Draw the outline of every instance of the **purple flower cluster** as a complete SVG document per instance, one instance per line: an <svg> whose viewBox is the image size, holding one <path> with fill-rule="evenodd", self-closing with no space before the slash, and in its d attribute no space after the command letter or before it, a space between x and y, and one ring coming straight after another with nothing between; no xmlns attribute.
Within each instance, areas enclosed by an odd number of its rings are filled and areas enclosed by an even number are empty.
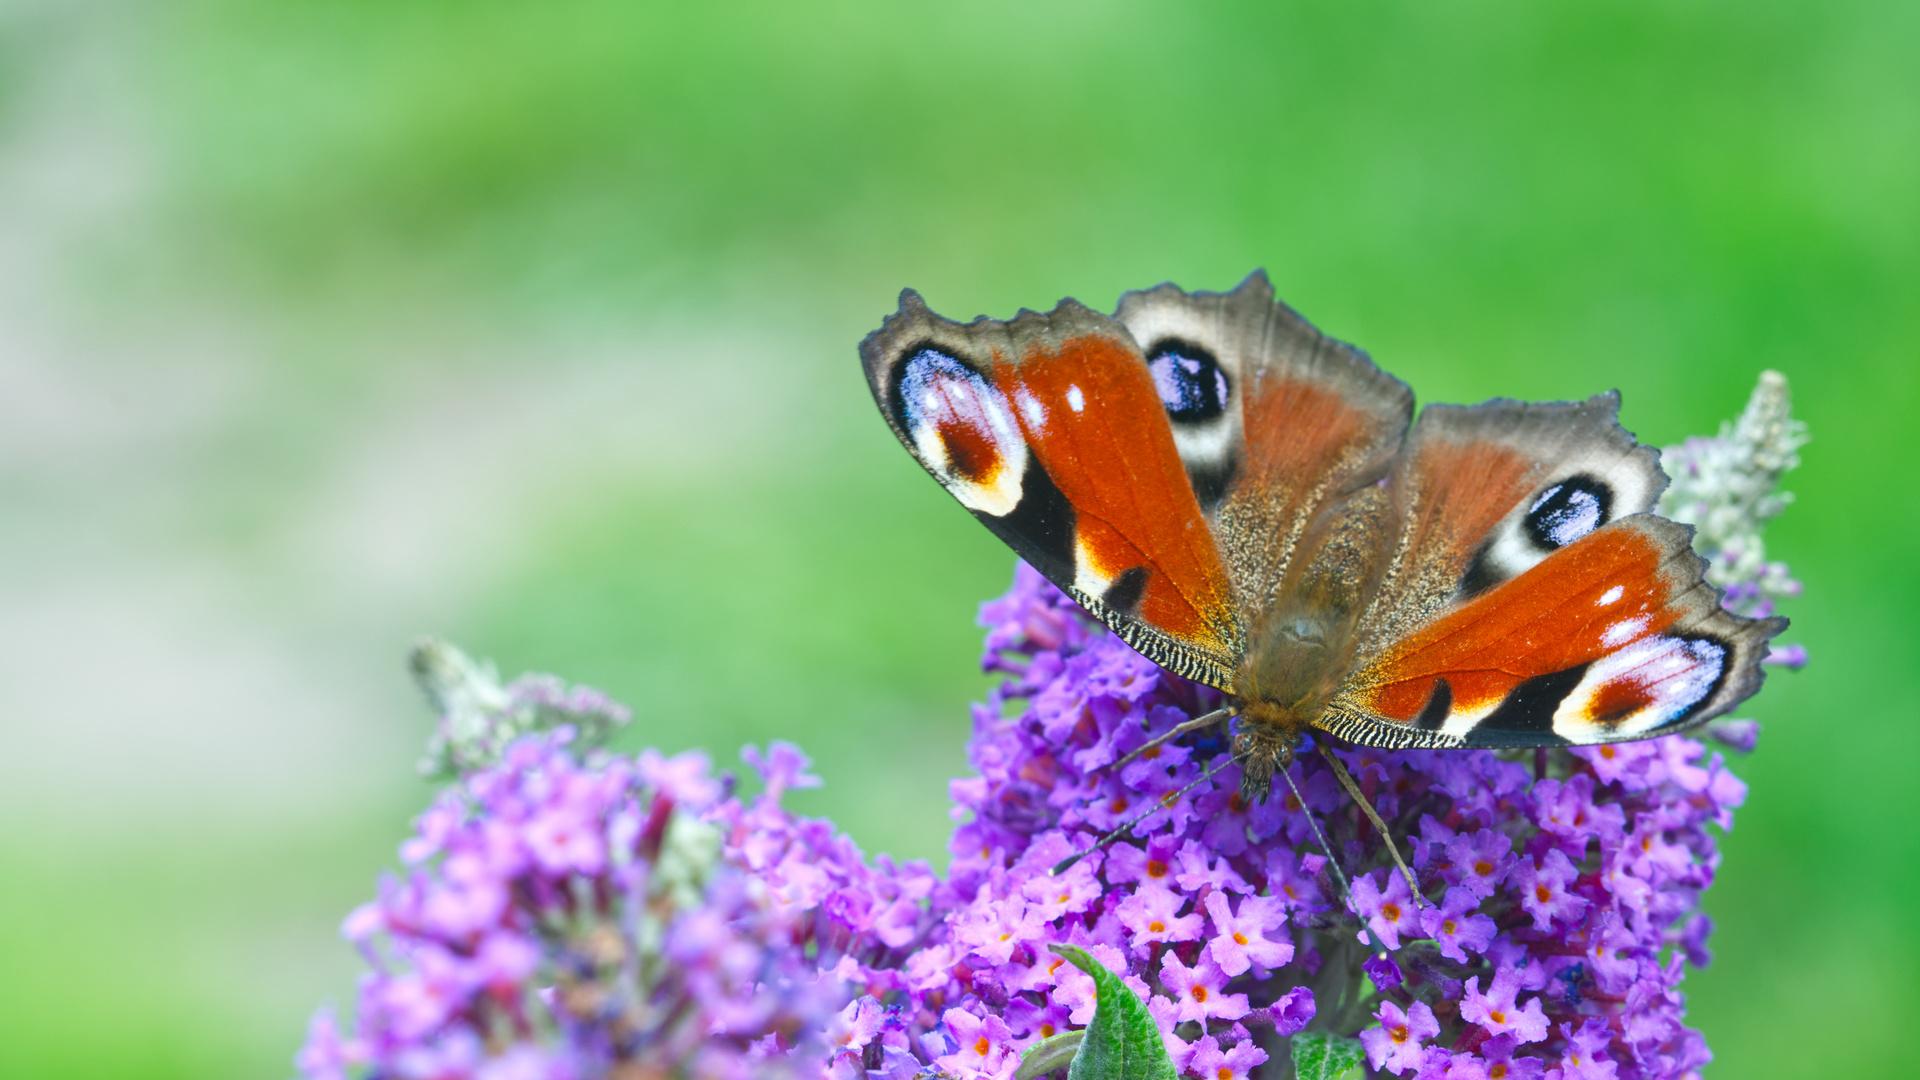
<svg viewBox="0 0 1920 1080"><path fill-rule="evenodd" d="M1411 855L1420 895L1389 864L1385 846L1316 753L1298 758L1268 804L1245 805L1223 733L1172 743L1115 771L1113 763L1149 738L1218 704L1215 693L1170 675L1087 621L1077 606L1025 566L1010 593L982 609L989 630L986 666L1007 676L975 712L971 760L981 775L952 785L966 819L954 836L948 889L959 902L905 970L909 1006L923 1024L937 1016L954 1052L936 1060L948 1076L1008 1077L1020 1050L1052 1032L1084 1024L1092 1011L1091 981L1047 950L1058 941L1086 948L1143 996L1184 1073L1227 1080L1284 1051L1280 1040L1305 1025L1362 1038L1374 1069L1424 1078L1641 1078L1690 1076L1710 1058L1701 1037L1681 1023L1683 964L1704 964L1710 922L1695 909L1718 861L1708 824L1727 827L1746 790L1717 753L1686 737L1505 757L1492 751L1335 750ZM1055 863L1142 810L1150 810L1130 837L1051 876ZM1352 886L1350 907L1312 837L1311 813L1321 822ZM1360 925L1389 950L1373 955Z"/></svg>
<svg viewBox="0 0 1920 1080"><path fill-rule="evenodd" d="M752 801L737 798L700 755L577 753L566 709L618 710L592 693L524 679L513 692L443 645L435 703L467 711L444 743L460 777L419 819L401 854L405 869L345 923L370 965L350 1032L322 1012L297 1063L307 1076L558 1080L615 1075L1009 1078L1027 1047L1092 1019L1094 980L1049 949L1055 943L1082 947L1141 995L1182 1072L1211 1080L1246 1077L1306 1026L1360 1038L1374 1070L1432 1080L1692 1077L1710 1055L1682 1018L1682 965L1706 963L1710 921L1695 908L1718 860L1707 825L1729 826L1745 786L1696 740L1679 737L1553 752L1335 750L1411 857L1419 891L1389 865L1386 846L1317 754L1301 754L1266 804L1244 803L1224 730L1196 733L1113 767L1151 737L1219 705L1218 693L1168 674L1121 643L1025 565L1008 595L983 606L987 669L1005 677L974 712L973 777L951 782L958 825L944 881L925 864L871 860L826 821L796 818L780 805L785 791L818 783L791 745L742 754L765 783ZM1751 747L1755 725L1735 720L1712 729L1728 745ZM1346 893L1314 836L1318 821L1351 887ZM1100 835L1138 817L1128 836L1096 851ZM1058 861L1091 852L1056 876Z"/></svg>
<svg viewBox="0 0 1920 1080"><path fill-rule="evenodd" d="M1206 1080L1246 1078L1304 1028L1359 1039L1372 1070L1424 1080L1696 1080L1709 1051L1683 1020L1683 967L1706 965L1712 921L1696 909L1719 861L1709 825L1728 829L1746 788L1705 745L1686 736L1548 752L1333 750L1412 859L1414 883L1390 865L1388 841L1349 798L1326 761L1305 747L1267 803L1246 804L1225 729L1197 732L1117 764L1159 734L1221 705L1219 693L1169 674L1123 644L1024 564L1008 595L982 606L986 669L1005 678L973 712L972 777L951 782L957 821L945 880L923 863L870 862L826 821L795 818L780 805L784 791L819 783L791 745L743 752L765 789L747 802L697 754L624 758L588 749L629 717L617 702L540 675L502 686L491 669L434 640L415 648L412 668L441 718L422 771L456 781L417 822L396 875L344 927L370 963L350 1031L323 1010L296 1062L313 1079L568 1080L682 1076L1006 1080L1033 1044L1091 1021L1095 982L1050 946L1081 947L1142 997L1179 1071ZM1732 609L1758 616L1799 587L1761 548L1760 527L1787 504L1774 487L1805 439L1779 375L1766 372L1737 425L1667 451L1666 514L1699 525L1696 543ZM1753 721L1719 720L1705 734L1743 752L1758 738ZM1805 651L1789 645L1771 661L1797 667ZM1124 838L1100 848L1101 836L1131 821Z"/></svg>
<svg viewBox="0 0 1920 1080"><path fill-rule="evenodd" d="M378 898L351 913L343 929L373 968L360 987L353 1029L344 1033L330 1011L317 1014L296 1065L315 1080L356 1075L434 1080L571 1080L608 1075L734 1077L857 1075L911 1076L922 1068L897 1013L850 989L838 962L853 957L881 966L900 960L928 920L922 899L935 883L926 865L869 867L851 843L822 822L794 818L779 806L783 790L815 783L797 750L783 744L746 755L767 784L751 805L726 796L730 781L712 778L704 755L571 753L572 730L519 736L496 764L468 772L423 814L401 852L405 873L381 882Z"/></svg>

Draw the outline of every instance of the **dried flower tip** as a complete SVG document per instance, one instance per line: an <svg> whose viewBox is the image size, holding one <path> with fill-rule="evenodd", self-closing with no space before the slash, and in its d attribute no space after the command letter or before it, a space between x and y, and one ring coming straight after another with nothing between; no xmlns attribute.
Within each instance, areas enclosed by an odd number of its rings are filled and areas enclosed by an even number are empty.
<svg viewBox="0 0 1920 1080"><path fill-rule="evenodd" d="M1775 490L1783 474L1799 464L1798 448L1807 442L1806 425L1792 418L1787 378L1777 372L1765 370L1739 420L1723 423L1717 437L1693 437L1663 451L1662 466L1673 481L1660 500L1660 514L1696 527L1695 550L1709 561L1708 579L1729 591L1728 605L1744 614L1766 602L1762 596L1796 595L1799 584L1788 577L1784 566L1766 561L1760 533L1763 526L1791 503L1791 494Z"/></svg>
<svg viewBox="0 0 1920 1080"><path fill-rule="evenodd" d="M569 727L580 744L599 745L616 728L629 722L630 711L590 687L569 687L555 676L528 674L503 687L492 663L474 661L454 645L431 637L418 641L409 654L409 671L439 717L439 723L417 768L425 776L447 779L497 764L505 747L520 735Z"/></svg>
<svg viewBox="0 0 1920 1080"><path fill-rule="evenodd" d="M409 672L441 720L417 769L425 776L448 777L480 763L468 759L488 741L493 720L505 710L509 701L493 665L478 663L447 642L431 637L418 640L408 655Z"/></svg>

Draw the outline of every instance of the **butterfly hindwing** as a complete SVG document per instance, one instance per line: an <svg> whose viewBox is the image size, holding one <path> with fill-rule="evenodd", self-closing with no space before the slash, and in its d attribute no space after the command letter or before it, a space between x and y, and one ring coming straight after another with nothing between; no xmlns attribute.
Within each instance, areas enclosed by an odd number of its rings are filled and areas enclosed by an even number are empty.
<svg viewBox="0 0 1920 1080"><path fill-rule="evenodd" d="M1115 316L1139 343L1161 397L1193 487L1214 528L1241 604L1252 612L1269 607L1297 554L1304 533L1329 506L1384 477L1400 448L1414 409L1411 391L1353 347L1323 335L1291 308L1277 300L1265 273L1255 271L1230 293L1185 292L1170 284L1123 295Z"/></svg>
<svg viewBox="0 0 1920 1080"><path fill-rule="evenodd" d="M1047 315L1027 311L1006 322L982 318L966 325L936 316L909 290L896 313L862 343L862 359L876 400L899 439L943 486L1027 561L1151 659L1182 675L1217 686L1229 686L1243 631L1220 555L1189 481L1152 373L1124 326L1069 299Z"/></svg>
<svg viewBox="0 0 1920 1080"><path fill-rule="evenodd" d="M1432 405L1422 410L1391 480L1387 570L1360 628L1363 656L1371 655L1420 626L1444 606L1482 592L1534 567L1556 550L1614 521L1651 510L1667 483L1654 448L1641 445L1617 423L1618 395L1610 391L1580 402L1528 403L1499 399L1472 406Z"/></svg>
<svg viewBox="0 0 1920 1080"><path fill-rule="evenodd" d="M1745 619L1723 609L1719 590L1704 580L1705 563L1690 550L1690 529L1648 513L1617 520L1559 547L1519 575L1467 598L1392 646L1349 679L1322 726L1341 736L1372 745L1497 747L1604 743L1679 731L1727 711L1758 689L1768 640L1786 626L1783 619Z"/></svg>

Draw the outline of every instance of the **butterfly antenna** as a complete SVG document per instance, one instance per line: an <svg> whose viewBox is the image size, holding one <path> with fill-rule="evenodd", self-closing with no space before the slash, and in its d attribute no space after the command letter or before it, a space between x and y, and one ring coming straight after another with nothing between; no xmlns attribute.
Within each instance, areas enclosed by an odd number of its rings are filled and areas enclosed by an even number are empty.
<svg viewBox="0 0 1920 1080"><path fill-rule="evenodd" d="M1171 795L1162 796L1154 806L1105 834L1091 846L1060 861L1049 871L1050 875L1057 875L1064 872L1084 857L1109 845L1126 834L1141 821L1169 805L1211 778L1221 766L1216 764L1208 767L1199 777ZM1228 763L1241 760L1244 755L1229 758Z"/></svg>
<svg viewBox="0 0 1920 1080"><path fill-rule="evenodd" d="M1341 889L1343 905L1352 906L1351 887L1331 849L1330 843L1318 823L1316 816L1308 805L1288 770L1283 769L1279 772L1286 780L1306 816L1315 838L1327 858L1327 863ZM1370 949L1379 955L1385 956L1388 951L1367 922L1362 919L1360 929L1365 934Z"/></svg>
<svg viewBox="0 0 1920 1080"><path fill-rule="evenodd" d="M1286 768L1278 771L1285 779L1306 816L1315 838L1328 860L1328 866L1332 871L1341 889L1343 900L1351 896L1351 889L1326 836L1319 826L1317 819Z"/></svg>
<svg viewBox="0 0 1920 1080"><path fill-rule="evenodd" d="M1354 801L1378 830L1388 849L1394 862L1406 877L1416 909L1424 900L1415 875L1403 859L1388 827L1368 800L1364 797L1355 781L1342 763L1323 743L1317 747L1328 762L1339 781Z"/></svg>
<svg viewBox="0 0 1920 1080"><path fill-rule="evenodd" d="M1117 770L1139 756L1183 734L1209 727L1231 718L1231 708L1222 707L1199 717L1183 722L1159 736L1152 739L1116 761L1110 768Z"/></svg>

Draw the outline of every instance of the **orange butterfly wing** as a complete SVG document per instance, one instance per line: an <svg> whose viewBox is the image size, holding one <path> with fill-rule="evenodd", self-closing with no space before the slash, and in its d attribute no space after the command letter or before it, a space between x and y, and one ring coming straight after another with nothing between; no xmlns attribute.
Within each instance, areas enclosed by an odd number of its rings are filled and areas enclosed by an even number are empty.
<svg viewBox="0 0 1920 1080"><path fill-rule="evenodd" d="M1193 493L1152 374L1124 327L1069 300L1045 315L1025 311L1009 322L981 319L964 325L935 315L909 290L896 314L862 344L863 360L876 401L900 440L942 485L1013 549L1145 655L1178 674L1220 687L1229 687L1244 633L1218 549Z"/></svg>
<svg viewBox="0 0 1920 1080"><path fill-rule="evenodd" d="M1649 514L1621 518L1560 548L1524 572L1463 601L1396 643L1349 679L1321 727L1353 741L1379 746L1526 746L1600 743L1640 738L1685 729L1730 709L1758 689L1768 639L1786 627L1785 619L1746 619L1723 610L1719 591L1703 579L1705 564L1690 548L1691 529Z"/></svg>

